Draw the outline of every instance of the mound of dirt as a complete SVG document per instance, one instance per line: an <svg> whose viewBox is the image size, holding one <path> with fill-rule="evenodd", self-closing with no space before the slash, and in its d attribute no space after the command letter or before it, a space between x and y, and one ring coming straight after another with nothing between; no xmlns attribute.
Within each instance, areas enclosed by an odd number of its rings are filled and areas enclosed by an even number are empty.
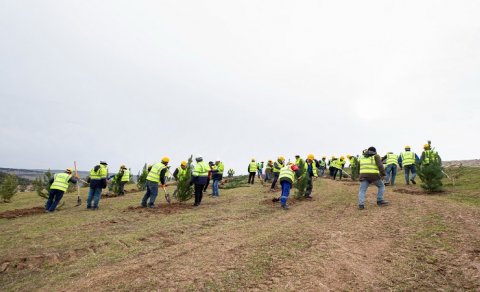
<svg viewBox="0 0 480 292"><path fill-rule="evenodd" d="M156 206L153 208L147 208L139 206L131 206L124 210L124 212L150 213L157 214L171 214L194 208L194 207L189 204L177 203L173 203L169 205L166 205Z"/></svg>
<svg viewBox="0 0 480 292"><path fill-rule="evenodd" d="M406 194L418 195L422 195L426 194L423 190L407 188L397 188L392 190L394 191L394 192Z"/></svg>
<svg viewBox="0 0 480 292"><path fill-rule="evenodd" d="M341 180L342 184L352 186L359 186L359 182L351 181L342 181Z"/></svg>
<svg viewBox="0 0 480 292"><path fill-rule="evenodd" d="M32 255L24 257L14 259L6 260L0 264L0 273L3 273L10 269L21 270L28 269L33 270L42 268L45 265L54 265L65 262L69 262L83 257L89 254L96 254L104 250L110 243L106 242L99 245L92 245L88 247L74 249L67 251L59 253L52 253L36 255Z"/></svg>
<svg viewBox="0 0 480 292"><path fill-rule="evenodd" d="M279 196L276 196L272 194L271 198L268 198L261 201L260 202L261 205L269 205L277 207L280 206ZM293 205L304 199L300 200L299 200L293 197L289 197L287 203L289 205Z"/></svg>
<svg viewBox="0 0 480 292"><path fill-rule="evenodd" d="M12 219L20 217L31 216L36 214L40 214L45 213L45 208L43 207L32 207L34 208L18 209L1 212L0 214L0 218L8 219Z"/></svg>

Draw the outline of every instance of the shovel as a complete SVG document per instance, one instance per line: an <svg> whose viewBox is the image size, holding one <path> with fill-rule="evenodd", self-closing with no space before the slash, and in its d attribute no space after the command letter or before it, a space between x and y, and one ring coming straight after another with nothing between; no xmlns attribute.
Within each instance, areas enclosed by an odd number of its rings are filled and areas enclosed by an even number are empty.
<svg viewBox="0 0 480 292"><path fill-rule="evenodd" d="M165 186L162 185L162 188L164 192L165 196L165 198L168 204L172 203L171 202L170 195L171 194L167 193Z"/></svg>
<svg viewBox="0 0 480 292"><path fill-rule="evenodd" d="M81 205L82 201L80 197L80 187L78 181L77 184L77 204L74 206L79 206ZM79 178L76 164L76 161L74 161L75 173L76 177Z"/></svg>

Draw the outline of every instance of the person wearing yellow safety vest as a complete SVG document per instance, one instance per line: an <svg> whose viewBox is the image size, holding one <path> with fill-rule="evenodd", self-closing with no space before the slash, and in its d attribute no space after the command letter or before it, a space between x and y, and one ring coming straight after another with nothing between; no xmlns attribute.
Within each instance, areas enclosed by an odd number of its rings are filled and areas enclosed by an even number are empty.
<svg viewBox="0 0 480 292"><path fill-rule="evenodd" d="M296 154L298 155L295 155L295 163L298 167L305 161L299 156L301 155Z"/></svg>
<svg viewBox="0 0 480 292"><path fill-rule="evenodd" d="M263 172L264 162L262 161L258 163L257 164L257 175L259 179L262 179L263 177Z"/></svg>
<svg viewBox="0 0 480 292"><path fill-rule="evenodd" d="M281 194L280 201L281 207L285 210L289 209L289 206L287 204L287 200L289 196L290 191L295 180L299 178L301 175L300 170L297 165L293 164L294 163L289 163L289 164L281 168L279 176L280 184L282 188L282 192Z"/></svg>
<svg viewBox="0 0 480 292"><path fill-rule="evenodd" d="M371 146L373 147L369 147L359 159L360 167L360 188L358 196L358 206L360 210L363 210L365 206L365 195L368 188L370 184L374 184L378 188L377 197L377 206L384 206L390 203L384 200L384 195L385 187L382 178L385 177L385 169L384 169L381 157L377 153L375 147Z"/></svg>
<svg viewBox="0 0 480 292"><path fill-rule="evenodd" d="M249 174L248 183L250 184L254 184L254 181L258 166L257 165L254 158L252 158L251 161L248 166L248 170Z"/></svg>
<svg viewBox="0 0 480 292"><path fill-rule="evenodd" d="M118 193L119 196L123 196L125 194L124 187L130 180L130 172L126 167L125 165L121 165L121 166L118 173L117 173L116 177L119 186Z"/></svg>
<svg viewBox="0 0 480 292"><path fill-rule="evenodd" d="M173 174L174 179L177 181L178 181L182 178L187 175L187 163L186 161L182 161L180 166L176 168Z"/></svg>
<svg viewBox="0 0 480 292"><path fill-rule="evenodd" d="M382 159L382 161L385 161L386 165L386 176L385 185L389 185L393 186L394 185L397 172L398 162L398 155L393 153L394 152L388 152Z"/></svg>
<svg viewBox="0 0 480 292"><path fill-rule="evenodd" d="M61 199L68 188L70 183L77 184L77 177L72 176L72 168L68 168L62 173L58 173L53 176L49 181L50 187L49 196L45 205L45 212L54 212Z"/></svg>
<svg viewBox="0 0 480 292"><path fill-rule="evenodd" d="M203 190L205 185L206 185L208 178L208 174L210 170L210 166L206 163L203 161L203 157L201 155L197 155L195 159L197 163L194 168L192 175L192 179L190 183L191 185L194 184L195 198L195 202L193 206L199 206L201 203L203 195Z"/></svg>
<svg viewBox="0 0 480 292"><path fill-rule="evenodd" d="M87 199L87 209L97 210L98 206L101 196L102 189L104 189L107 187L108 167L107 169L108 164L104 161L100 161L100 164L95 166L90 172L89 178L87 180L90 185L89 191ZM93 202L93 209L92 206L92 200Z"/></svg>
<svg viewBox="0 0 480 292"><path fill-rule="evenodd" d="M213 181L212 188L212 197L217 198L219 197L219 185L222 179L223 179L224 167L223 163L218 158L215 162L215 164L212 168L212 177Z"/></svg>
<svg viewBox="0 0 480 292"><path fill-rule="evenodd" d="M327 164L326 159L326 158L324 155L321 160L318 161L319 164L318 171L319 169L318 174L319 177L323 177L326 169Z"/></svg>
<svg viewBox="0 0 480 292"><path fill-rule="evenodd" d="M153 208L155 205L155 201L158 195L159 183L163 187L165 187L165 183L166 181L165 177L168 170L168 164L170 160L169 157L163 157L160 163L153 164L147 176L146 181L146 192L141 202L141 207L146 207ZM148 200L148 205L146 204Z"/></svg>
<svg viewBox="0 0 480 292"><path fill-rule="evenodd" d="M306 175L308 175L308 181L306 189L305 197L308 198L312 198L311 194L313 190L313 178L318 176L317 175L317 170L315 158L313 154L308 154L307 158L305 162L306 171Z"/></svg>
<svg viewBox="0 0 480 292"><path fill-rule="evenodd" d="M272 160L268 160L267 164L265 168L265 182L269 182L272 177L273 173L273 162Z"/></svg>
<svg viewBox="0 0 480 292"><path fill-rule="evenodd" d="M333 174L334 175L337 163L337 158L334 156L332 156L328 163L329 169L329 175L332 179L333 178Z"/></svg>
<svg viewBox="0 0 480 292"><path fill-rule="evenodd" d="M409 146L405 146L405 151L400 154L398 160L398 161L400 168L405 170L405 180L407 185L409 185L410 180L413 184L416 184L415 178L416 176L416 162L420 160L419 159L417 155L413 152L411 151L411 147ZM410 171L412 175L410 176Z"/></svg>
<svg viewBox="0 0 480 292"><path fill-rule="evenodd" d="M279 156L276 162L274 163L273 168L273 179L270 191L274 191L276 184L280 174L281 169L284 167L285 159L285 157L283 156Z"/></svg>
<svg viewBox="0 0 480 292"><path fill-rule="evenodd" d="M431 145L429 144L424 144L424 150L421 155L420 160L420 164L425 165L429 165L432 161L436 161L440 163L441 165L441 159L437 152L431 149Z"/></svg>
<svg viewBox="0 0 480 292"><path fill-rule="evenodd" d="M334 167L333 180L337 179L336 178L337 174L339 174L339 180L341 180L343 175L343 170L346 163L345 158L344 156L341 156L340 159L336 160L336 164L335 162Z"/></svg>

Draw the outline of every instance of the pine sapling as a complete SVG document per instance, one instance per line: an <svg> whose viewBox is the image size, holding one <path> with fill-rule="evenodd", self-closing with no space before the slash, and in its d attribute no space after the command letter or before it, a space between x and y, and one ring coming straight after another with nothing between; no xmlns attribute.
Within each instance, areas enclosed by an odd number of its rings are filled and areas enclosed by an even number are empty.
<svg viewBox="0 0 480 292"><path fill-rule="evenodd" d="M12 197L17 193L18 181L18 180L16 176L11 174L9 174L5 176L4 180L0 186L0 194L3 200L3 202L11 202Z"/></svg>

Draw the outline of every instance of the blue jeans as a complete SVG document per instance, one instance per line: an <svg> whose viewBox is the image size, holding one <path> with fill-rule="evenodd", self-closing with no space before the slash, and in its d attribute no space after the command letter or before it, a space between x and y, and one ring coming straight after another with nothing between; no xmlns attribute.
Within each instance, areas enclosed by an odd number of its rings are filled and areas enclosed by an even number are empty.
<svg viewBox="0 0 480 292"><path fill-rule="evenodd" d="M52 189L49 192L49 196L45 206L45 209L50 212L54 212L58 204L62 198L64 194L64 192L60 190Z"/></svg>
<svg viewBox="0 0 480 292"><path fill-rule="evenodd" d="M216 179L213 179L212 190L212 192L213 196L218 197L219 195L219 186L220 180Z"/></svg>
<svg viewBox="0 0 480 292"><path fill-rule="evenodd" d="M87 208L91 208L92 206L91 204L93 199L93 208L98 208L99 201L101 196L102 188L90 188L89 191L87 199Z"/></svg>
<svg viewBox="0 0 480 292"><path fill-rule="evenodd" d="M292 185L289 181L283 180L285 181L281 181L280 183L282 190L281 199L280 197L280 202L282 206L286 205L288 197L289 197L290 190L292 186Z"/></svg>
<svg viewBox="0 0 480 292"><path fill-rule="evenodd" d="M157 182L154 182L147 180L146 185L146 192L142 200L141 204L143 207L147 207L147 200L149 199L148 205L149 207L153 207L157 196L158 196L158 189L159 187Z"/></svg>
<svg viewBox="0 0 480 292"><path fill-rule="evenodd" d="M370 184L367 180L364 180L360 181L360 188L358 196L358 204L360 205L364 205L365 203L365 195L368 188ZM373 182L372 183L372 184L376 185L378 189L377 196L377 202L383 201L383 194L384 196L385 187L383 181L379 179Z"/></svg>
<svg viewBox="0 0 480 292"><path fill-rule="evenodd" d="M409 180L410 172L412 173L411 180L414 180L416 176L416 166L413 164L411 165L404 166L405 176L405 180L407 184L409 184Z"/></svg>
<svg viewBox="0 0 480 292"><path fill-rule="evenodd" d="M257 169L257 174L259 179L260 178L261 180L262 176L262 169Z"/></svg>
<svg viewBox="0 0 480 292"><path fill-rule="evenodd" d="M269 181L271 178L272 174L269 172L265 172L265 181Z"/></svg>
<svg viewBox="0 0 480 292"><path fill-rule="evenodd" d="M386 182L393 186L394 185L397 172L397 165L395 164L388 164L386 168Z"/></svg>
<svg viewBox="0 0 480 292"><path fill-rule="evenodd" d="M323 177L325 172L325 168L318 168L318 175L319 177Z"/></svg>

